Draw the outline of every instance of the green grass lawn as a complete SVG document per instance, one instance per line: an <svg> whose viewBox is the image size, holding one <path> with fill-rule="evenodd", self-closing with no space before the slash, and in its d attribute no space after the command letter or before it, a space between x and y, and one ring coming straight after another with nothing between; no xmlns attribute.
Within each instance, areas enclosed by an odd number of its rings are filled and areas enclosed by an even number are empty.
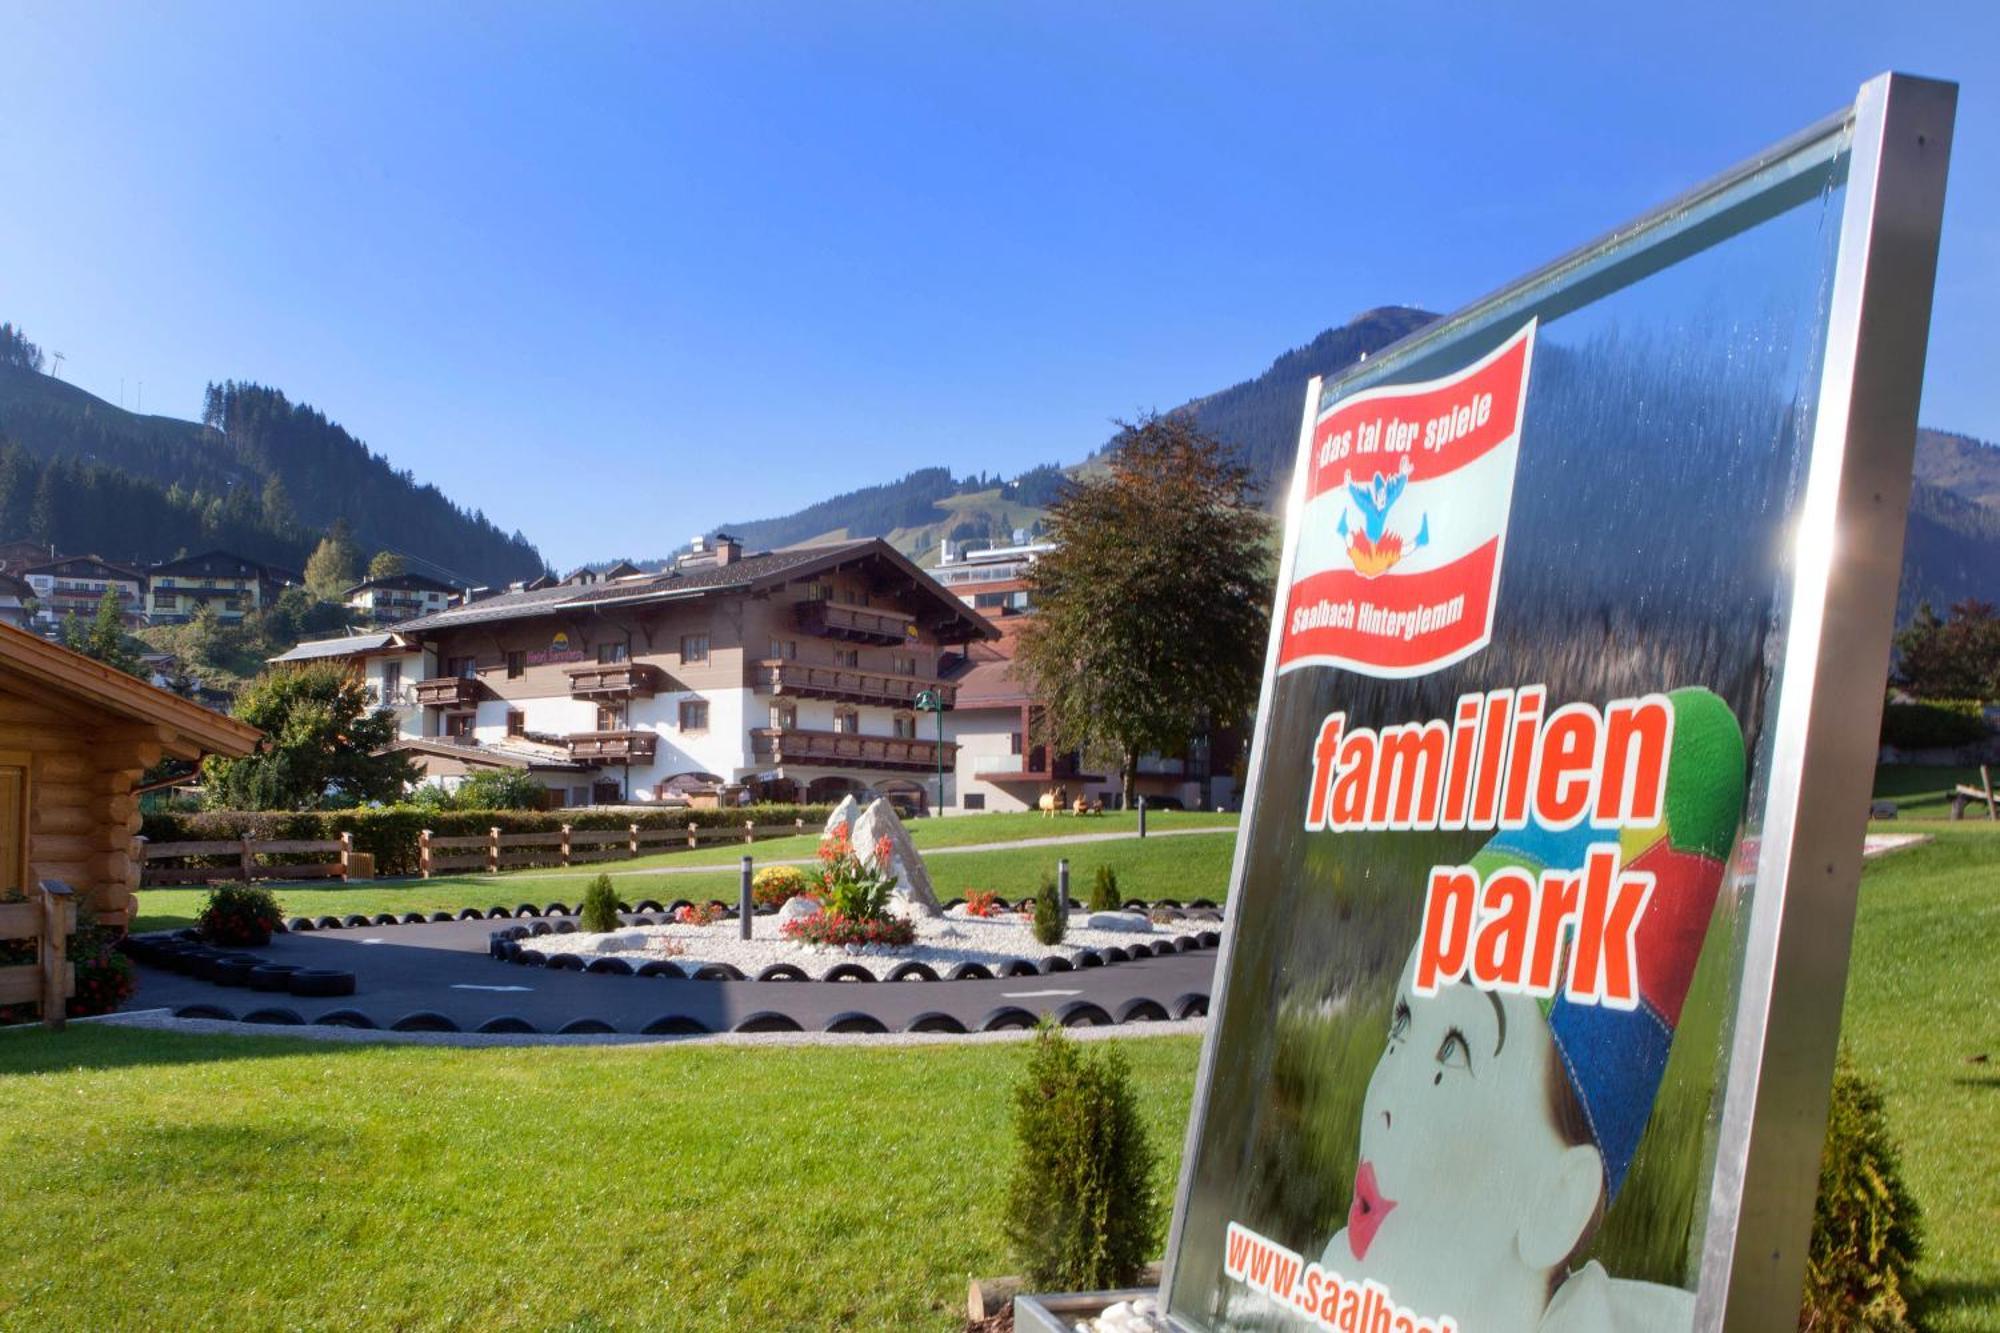
<svg viewBox="0 0 2000 1333"><path fill-rule="evenodd" d="M1877 768L1873 798L1895 801L1900 819L1949 819L1953 788L1960 783L1980 788L1981 780L1977 766L1940 767L1905 765L1882 765ZM1966 817L1985 819L1984 809L1969 810ZM1996 782L2000 784L2000 774L1996 774Z"/></svg>
<svg viewBox="0 0 2000 1333"><path fill-rule="evenodd" d="M592 873L610 871L619 895L626 901L720 898L733 903L738 893L737 851L713 861L714 871L695 874L646 874L647 867L702 864L690 859L646 858L569 871L518 871L496 875L456 875L353 886L313 883L273 886L287 916L448 910L559 901L574 907ZM1022 846L994 851L954 851L928 858L927 864L941 898L962 896L969 887L997 892L1011 900L1034 893L1043 874L1053 875L1060 857L1072 863L1072 895L1083 899L1099 864L1116 870L1124 897L1224 899L1235 840L1223 833L1052 846ZM155 888L141 891L135 930L167 929L193 924L208 893L204 888ZM929 821L948 840L954 826L1005 820L1016 838L1046 836L1052 823L1016 815ZM783 839L757 844L749 850L758 863L814 854L815 840ZM1061 831L1118 832L1109 815L1103 820L1066 820L1053 825ZM1235 816L1185 816L1189 823L1168 827L1231 827ZM943 845L961 847L1000 839L995 824L984 837L965 834ZM682 857L713 856L713 848Z"/></svg>

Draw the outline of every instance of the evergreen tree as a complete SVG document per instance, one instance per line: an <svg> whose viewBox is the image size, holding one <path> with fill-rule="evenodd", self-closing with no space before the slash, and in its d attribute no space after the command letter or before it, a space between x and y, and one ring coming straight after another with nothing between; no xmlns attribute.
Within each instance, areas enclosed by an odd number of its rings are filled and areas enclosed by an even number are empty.
<svg viewBox="0 0 2000 1333"><path fill-rule="evenodd" d="M27 524L29 538L47 544L58 542L58 502L57 498L59 461L53 461L41 470L29 510Z"/></svg>
<svg viewBox="0 0 2000 1333"><path fill-rule="evenodd" d="M147 674L137 654L127 646L123 625L123 606L115 588L107 587L101 595L92 624L85 636L85 643L77 649L90 657L127 674L143 677Z"/></svg>
<svg viewBox="0 0 2000 1333"><path fill-rule="evenodd" d="M1254 504L1249 478L1219 441L1199 431L1185 415L1153 416L1121 429L1106 458L1107 472L1067 484L1049 513L1049 531L1058 548L1037 561L1029 574L1037 613L1022 633L1017 661L1044 707L1058 749L1078 748L1119 759L1126 805L1133 799L1138 757L1147 752L1174 753L1185 747L1209 717L1234 721L1253 709L1259 687L1270 605L1269 518Z"/></svg>
<svg viewBox="0 0 2000 1333"><path fill-rule="evenodd" d="M34 500L39 478L35 462L18 443L8 441L0 450L0 534L10 538L28 532L29 516Z"/></svg>
<svg viewBox="0 0 2000 1333"><path fill-rule="evenodd" d="M367 572L368 579L372 580L396 577L405 573L407 568L406 561L401 554L388 550L377 551L370 561Z"/></svg>
<svg viewBox="0 0 2000 1333"><path fill-rule="evenodd" d="M336 520L308 560L304 572L307 587L318 599L336 602L344 600L346 590L359 581L360 552L353 539L345 519Z"/></svg>
<svg viewBox="0 0 2000 1333"><path fill-rule="evenodd" d="M295 517L289 496L281 476L274 472L267 480L262 492L260 508L263 524L275 532L285 531L293 525Z"/></svg>

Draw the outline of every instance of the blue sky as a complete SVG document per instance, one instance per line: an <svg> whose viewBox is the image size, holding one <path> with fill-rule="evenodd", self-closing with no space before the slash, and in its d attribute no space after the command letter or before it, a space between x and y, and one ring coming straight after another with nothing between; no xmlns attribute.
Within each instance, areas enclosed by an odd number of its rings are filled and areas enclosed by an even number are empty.
<svg viewBox="0 0 2000 1333"><path fill-rule="evenodd" d="M0 314L66 357L64 377L117 402L193 417L208 379L257 379L319 407L403 467L536 540L553 563L663 552L716 522L765 516L926 465L1003 472L1082 457L1114 419L1229 385L1353 312L1388 302L1452 309L1842 105L1866 76L1891 67L1963 82L1923 421L2000 440L2000 4L1583 5L1128 4L104 5L11 2L0 17Z"/></svg>

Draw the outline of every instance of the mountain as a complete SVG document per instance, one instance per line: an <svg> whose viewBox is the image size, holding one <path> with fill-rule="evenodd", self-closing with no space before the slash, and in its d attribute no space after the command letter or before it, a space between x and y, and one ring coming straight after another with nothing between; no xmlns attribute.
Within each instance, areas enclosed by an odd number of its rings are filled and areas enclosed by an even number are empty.
<svg viewBox="0 0 2000 1333"><path fill-rule="evenodd" d="M40 352L9 327L0 326L0 435L26 455L0 467L0 540L29 536L69 552L91 551L119 561L155 561L217 545L298 570L325 528L344 517L365 554L388 548L404 553L411 568L457 582L497 584L542 574L546 563L524 535L504 532L477 511L467 512L432 484L420 483L309 405L292 403L279 389L233 382L209 386L203 422L129 412L40 371Z"/></svg>
<svg viewBox="0 0 2000 1333"><path fill-rule="evenodd" d="M1900 624L1924 601L1940 612L1967 597L2000 604L2000 447L1959 434L1919 429L1912 496L1906 534L1897 615Z"/></svg>

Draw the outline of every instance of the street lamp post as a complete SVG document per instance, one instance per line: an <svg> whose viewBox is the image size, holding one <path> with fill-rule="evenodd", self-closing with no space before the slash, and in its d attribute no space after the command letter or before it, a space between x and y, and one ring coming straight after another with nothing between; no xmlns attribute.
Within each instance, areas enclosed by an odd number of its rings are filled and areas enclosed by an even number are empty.
<svg viewBox="0 0 2000 1333"><path fill-rule="evenodd" d="M934 713L936 717L937 797L935 815L941 818L945 804L944 784L943 747L944 743L943 720L945 705L941 690L927 689L919 692L913 704L917 711Z"/></svg>

